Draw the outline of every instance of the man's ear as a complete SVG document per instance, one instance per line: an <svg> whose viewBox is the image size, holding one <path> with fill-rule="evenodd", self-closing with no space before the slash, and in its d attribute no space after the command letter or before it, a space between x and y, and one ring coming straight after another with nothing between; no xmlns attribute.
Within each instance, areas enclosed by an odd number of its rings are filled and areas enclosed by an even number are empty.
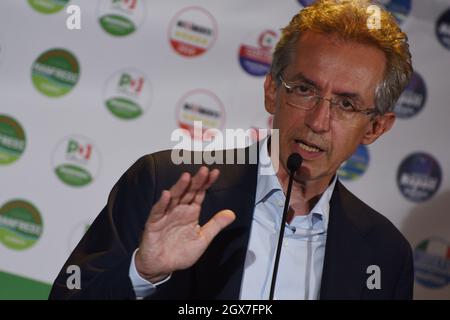
<svg viewBox="0 0 450 320"><path fill-rule="evenodd" d="M269 72L266 76L264 84L265 101L264 102L266 111L270 113L270 114L274 114L275 112L275 108L276 102L275 104L276 98L276 85L274 80L271 74Z"/></svg>
<svg viewBox="0 0 450 320"><path fill-rule="evenodd" d="M391 129L396 119L396 114L393 112L388 112L383 115L379 115L375 117L375 119L370 122L367 129L362 141L362 144L370 144L377 140L380 136Z"/></svg>

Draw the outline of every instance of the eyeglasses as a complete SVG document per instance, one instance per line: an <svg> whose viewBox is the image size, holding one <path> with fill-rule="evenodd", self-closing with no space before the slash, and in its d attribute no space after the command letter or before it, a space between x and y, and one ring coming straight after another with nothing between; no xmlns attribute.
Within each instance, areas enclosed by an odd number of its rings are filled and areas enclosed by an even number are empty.
<svg viewBox="0 0 450 320"><path fill-rule="evenodd" d="M287 97L287 103L293 107L304 110L312 110L318 105L321 100L329 101L330 105L330 117L334 120L345 121L354 119L357 115L362 114L367 116L375 114L378 112L375 108L367 109L362 109L359 103L350 97L340 96L329 99L323 97L318 94L316 88L310 84L304 81L289 82L284 80L280 74L280 79L288 94Z"/></svg>

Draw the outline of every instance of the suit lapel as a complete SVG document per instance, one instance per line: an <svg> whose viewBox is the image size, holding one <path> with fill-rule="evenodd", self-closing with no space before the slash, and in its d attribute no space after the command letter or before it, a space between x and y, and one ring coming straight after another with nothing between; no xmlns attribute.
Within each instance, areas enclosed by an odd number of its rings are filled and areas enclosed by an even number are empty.
<svg viewBox="0 0 450 320"><path fill-rule="evenodd" d="M194 297L202 299L238 299L243 272L250 232L254 208L257 177L257 164L246 165L220 166L222 180L217 182L207 193L203 206L200 223L204 224L217 212L224 209L229 209L236 213L236 220L216 237L194 268Z"/></svg>
<svg viewBox="0 0 450 320"><path fill-rule="evenodd" d="M370 222L363 219L361 214L358 214L358 201L338 180L330 202L330 213L322 278L320 295L320 299L360 299L366 286L366 282L368 275L366 273L367 268L370 264L371 258L370 248L366 242L364 235L370 228Z"/></svg>

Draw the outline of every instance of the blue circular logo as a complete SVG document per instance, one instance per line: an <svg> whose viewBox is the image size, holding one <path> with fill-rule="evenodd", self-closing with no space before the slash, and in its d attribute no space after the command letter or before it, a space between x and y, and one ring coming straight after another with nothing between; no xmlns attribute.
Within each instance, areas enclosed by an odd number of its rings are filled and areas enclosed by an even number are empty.
<svg viewBox="0 0 450 320"><path fill-rule="evenodd" d="M427 96L427 91L425 83L422 77L418 73L414 72L410 82L402 94L397 102L394 110L396 114L399 118L405 119L410 118L416 115L421 111L425 104Z"/></svg>
<svg viewBox="0 0 450 320"><path fill-rule="evenodd" d="M435 237L427 239L425 239L417 245L414 251L414 258L415 280L422 285L433 289L442 288L450 283L450 244L442 239Z"/></svg>
<svg viewBox="0 0 450 320"><path fill-rule="evenodd" d="M342 164L337 173L339 178L344 180L351 181L356 179L363 175L367 169L369 162L369 154L367 146L360 144L354 154L346 161Z"/></svg>
<svg viewBox="0 0 450 320"><path fill-rule="evenodd" d="M301 5L305 7L310 5L317 0L298 0L298 1Z"/></svg>
<svg viewBox="0 0 450 320"><path fill-rule="evenodd" d="M250 40L240 46L239 53L239 61L242 68L249 74L255 76L265 76L269 71L272 61L272 52L278 38L278 34L274 31L270 30L266 30L258 35L253 35Z"/></svg>
<svg viewBox="0 0 450 320"><path fill-rule="evenodd" d="M379 3L384 6L387 10L393 14L399 23L403 23L404 21L408 16L411 10L411 0L378 0L378 4Z"/></svg>
<svg viewBox="0 0 450 320"><path fill-rule="evenodd" d="M436 26L436 34L440 43L445 47L445 48L450 50L450 9L449 9L443 13L438 20Z"/></svg>
<svg viewBox="0 0 450 320"><path fill-rule="evenodd" d="M439 164L431 155L424 153L415 153L410 155L405 159L402 162L399 167L397 174L397 183L400 190L404 197L414 202L422 202L430 199L437 191L440 185L442 177L442 172Z"/></svg>

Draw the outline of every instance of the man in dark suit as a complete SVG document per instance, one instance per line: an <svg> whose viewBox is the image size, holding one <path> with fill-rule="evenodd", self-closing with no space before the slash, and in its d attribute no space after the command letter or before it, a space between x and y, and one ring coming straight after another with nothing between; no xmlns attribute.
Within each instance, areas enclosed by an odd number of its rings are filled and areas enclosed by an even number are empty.
<svg viewBox="0 0 450 320"><path fill-rule="evenodd" d="M336 179L336 172L340 165L353 154L359 144L370 144L391 128L395 121L394 104L409 81L412 70L406 35L399 29L393 17L381 9L379 24L371 25L368 1L346 1L322 0L303 10L286 27L275 51L271 71L264 84L266 110L273 115L273 127L278 130L279 139L272 138L243 150L247 160L257 153L257 163L204 165L200 164L174 164L174 152L164 151L143 157L124 174L111 192L107 204L69 258L55 282L50 297L55 298L133 299L137 297L155 299L265 299L272 270L276 229L281 217L277 204L283 201L288 182L287 159L291 153L300 153L304 162L295 173L288 222L283 228L293 250L285 247L280 266L283 274L275 290L277 298L294 299L412 299L413 273L411 248L399 231L385 218L355 197ZM77 264L81 269L81 288L72 290L67 287L66 267ZM273 173L265 177L261 172L262 163L269 160ZM192 153L186 152L183 158L198 159ZM273 152L272 145L279 145L279 152ZM233 150L235 160L240 150Z"/></svg>

